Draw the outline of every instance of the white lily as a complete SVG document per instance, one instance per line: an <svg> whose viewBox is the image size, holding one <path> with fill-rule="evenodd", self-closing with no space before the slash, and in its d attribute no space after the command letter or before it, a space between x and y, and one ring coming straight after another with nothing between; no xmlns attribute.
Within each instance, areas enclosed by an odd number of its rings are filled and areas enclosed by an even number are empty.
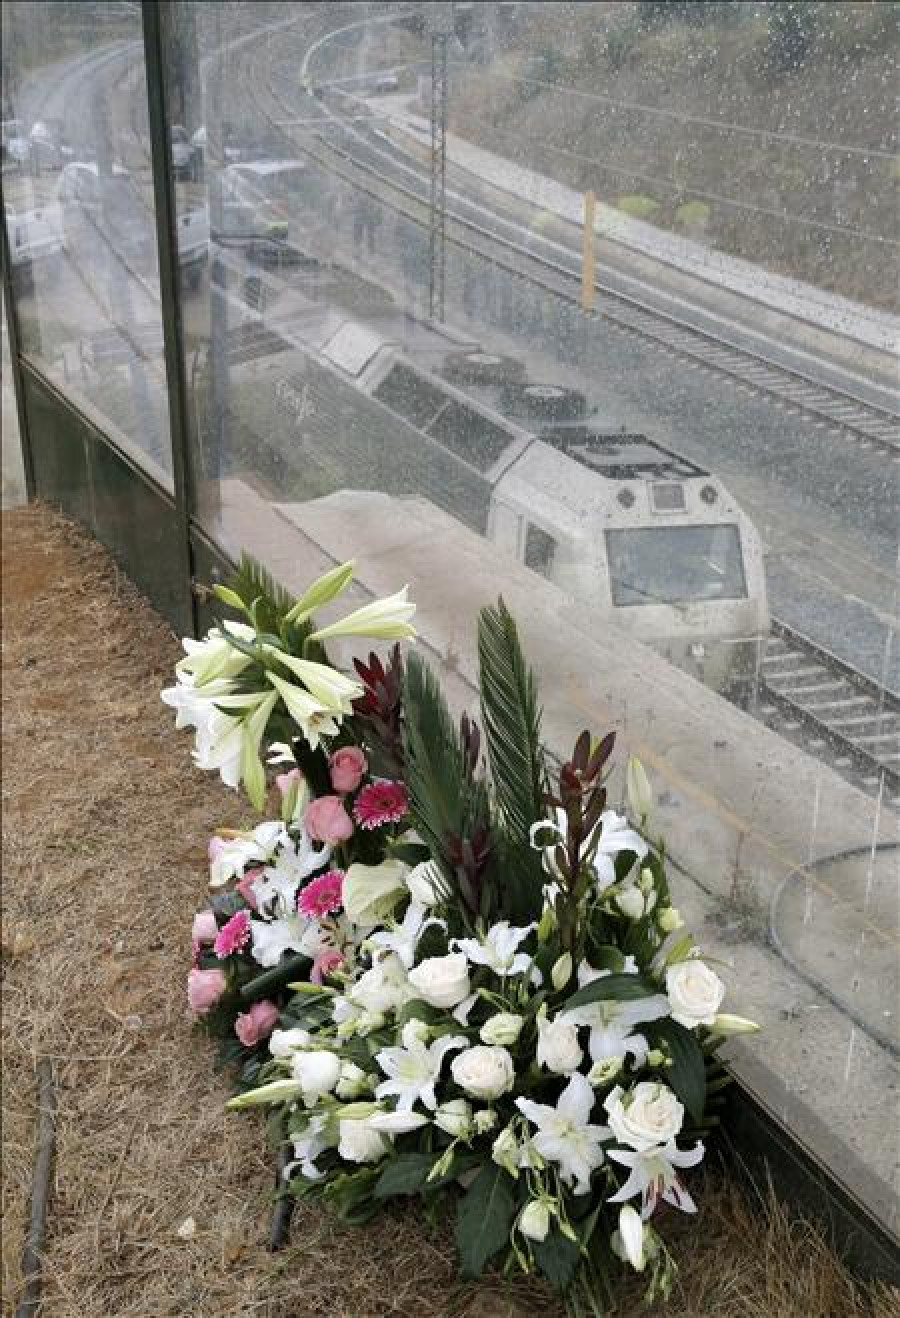
<svg viewBox="0 0 900 1318"><path fill-rule="evenodd" d="M430 1119L424 1114L411 1111L399 1110L377 1112L366 1119L369 1126L378 1132L392 1136L407 1133L428 1123Z"/></svg>
<svg viewBox="0 0 900 1318"><path fill-rule="evenodd" d="M449 1051L465 1048L469 1041L463 1036L444 1036L427 1046L421 1037L421 1022L411 1021L404 1026L401 1034L402 1046L384 1049L376 1054L375 1060L388 1078L376 1087L374 1096L378 1099L392 1095L397 1095L397 1111L410 1111L417 1100L432 1111L437 1107L435 1088L444 1058Z"/></svg>
<svg viewBox="0 0 900 1318"><path fill-rule="evenodd" d="M296 767L296 759L291 746L283 742L273 742L269 744L267 754L267 763L271 766L276 766L286 764Z"/></svg>
<svg viewBox="0 0 900 1318"><path fill-rule="evenodd" d="M537 926L534 922L525 927L511 927L508 921L502 921L492 926L481 939L453 939L454 946L465 955L471 964L487 966L502 977L526 973L532 965L532 957L525 953L517 953L516 949Z"/></svg>
<svg viewBox="0 0 900 1318"><path fill-rule="evenodd" d="M232 839L222 840L211 861L209 887L216 888L223 886L229 879L240 877L249 865L268 863L279 845L290 840L283 825L276 821L267 821L257 826L251 833L242 834Z"/></svg>
<svg viewBox="0 0 900 1318"><path fill-rule="evenodd" d="M670 1005L667 997L657 994L631 1001L605 999L568 1009L560 1014L559 1019L580 1026L588 1026L591 1030L589 1049L594 1062L631 1053L639 1066L646 1059L647 1045L646 1037L632 1030L635 1025L661 1019L670 1014Z"/></svg>
<svg viewBox="0 0 900 1318"><path fill-rule="evenodd" d="M516 1106L538 1130L530 1142L539 1155L558 1165L561 1179L573 1187L575 1195L589 1192L591 1174L602 1164L604 1156L602 1145L611 1135L609 1127L590 1124L589 1118L595 1103L595 1095L586 1077L576 1071L571 1077L555 1106L540 1104L523 1097L516 1098Z"/></svg>
<svg viewBox="0 0 900 1318"><path fill-rule="evenodd" d="M217 679L235 677L253 661L229 642L226 631L214 626L203 640L199 641L185 637L182 642L186 655L176 663L176 674L186 673L192 676L197 686L203 686ZM245 642L252 642L256 635L255 629L245 624L230 622L227 629L239 639Z"/></svg>
<svg viewBox="0 0 900 1318"><path fill-rule="evenodd" d="M397 1010L413 996L404 967L396 955L388 955L374 964L370 969L364 972L356 982L347 989L345 999L350 1005L362 1011L381 1013Z"/></svg>
<svg viewBox="0 0 900 1318"><path fill-rule="evenodd" d="M304 880L324 867L330 859L332 852L331 844L315 846L304 829L300 828L292 842L282 848L272 864L265 868L262 877L253 883L252 888L260 912L270 912L285 916L295 912L297 888Z"/></svg>
<svg viewBox="0 0 900 1318"><path fill-rule="evenodd" d="M296 623L304 622L313 611L334 599L345 590L352 580L355 566L355 560L349 560L328 571L314 581L297 601L286 616L286 621Z"/></svg>
<svg viewBox="0 0 900 1318"><path fill-rule="evenodd" d="M313 750L318 747L321 736L331 736L336 734L339 728L340 719L332 709L313 698L308 692L268 671L265 676L281 697L290 716L300 729L303 737Z"/></svg>
<svg viewBox="0 0 900 1318"><path fill-rule="evenodd" d="M407 600L408 585L391 596L376 600L356 610L342 619L313 632L310 639L321 641L329 638L343 636L363 636L387 640L410 639L415 637L416 631L409 623L417 607Z"/></svg>
<svg viewBox="0 0 900 1318"><path fill-rule="evenodd" d="M692 1150L680 1151L673 1139L665 1145L643 1151L612 1149L608 1151L608 1158L631 1169L629 1177L620 1190L608 1200L612 1203L619 1203L640 1195L642 1202L641 1216L645 1221L652 1215L660 1198L686 1213L696 1213L696 1206L691 1196L678 1179L676 1168L696 1166L704 1156L704 1145L699 1141Z"/></svg>
<svg viewBox="0 0 900 1318"><path fill-rule="evenodd" d="M176 711L176 730L188 727L200 728L206 726L215 710L216 699L234 693L233 683L228 679L217 679L200 688L196 686L194 679L190 674L178 674L175 686L161 690L161 700Z"/></svg>
<svg viewBox="0 0 900 1318"><path fill-rule="evenodd" d="M625 816L619 815L614 811L610 810L602 812L598 825L599 833L594 861L598 889L601 891L615 882L615 857L622 851L632 851L640 861L647 855L649 849L646 842L629 824ZM598 837L595 830L592 840Z"/></svg>
<svg viewBox="0 0 900 1318"><path fill-rule="evenodd" d="M295 1166L299 1164L301 1173L305 1179L319 1179L325 1174L315 1166L314 1160L334 1142L326 1136L327 1119L324 1115L318 1114L311 1117L306 1129L301 1133L292 1137L296 1162L289 1165L284 1174L285 1180L289 1178Z"/></svg>
<svg viewBox="0 0 900 1318"><path fill-rule="evenodd" d="M433 917L427 918L427 908L412 900L408 906L401 923L388 930L382 930L370 936L366 941L374 947L394 952L407 971L413 968L417 943L423 932L430 926L437 926L446 931L446 921Z"/></svg>
<svg viewBox="0 0 900 1318"><path fill-rule="evenodd" d="M289 951L313 956L320 940L320 935L317 923L297 914L269 921L251 918L250 924L252 944L252 954L257 963L265 968L272 968L278 964L284 952Z"/></svg>
<svg viewBox="0 0 900 1318"><path fill-rule="evenodd" d="M364 694L364 687L357 681L347 677L331 666L299 658L273 646L266 645L264 649L267 654L292 671L302 682L311 696L323 706L343 716L352 713L352 704Z"/></svg>

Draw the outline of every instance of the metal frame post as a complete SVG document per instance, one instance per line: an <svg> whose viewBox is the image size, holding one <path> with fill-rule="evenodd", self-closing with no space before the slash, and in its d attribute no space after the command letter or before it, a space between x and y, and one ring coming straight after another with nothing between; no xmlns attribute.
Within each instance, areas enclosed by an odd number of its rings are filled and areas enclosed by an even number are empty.
<svg viewBox="0 0 900 1318"><path fill-rule="evenodd" d="M429 242L430 267L429 276L429 313L431 318L443 322L445 315L446 159L447 107L447 56L448 34L444 32L433 33L431 40L431 108L430 118L431 140L430 173Z"/></svg>
<svg viewBox="0 0 900 1318"><path fill-rule="evenodd" d="M171 137L166 105L165 67L162 20L171 0L142 0L141 9L147 89L154 204L157 240L165 368L172 455L174 489L180 536L179 547L192 632L196 635L198 627L197 601L194 590L191 524L193 501L189 448L188 396L185 364L177 238L177 210L171 160Z"/></svg>
<svg viewBox="0 0 900 1318"><path fill-rule="evenodd" d="M0 177L0 259L2 270L2 284L9 343L10 359L22 455L26 497L30 503L36 496L36 488L33 457L24 388L24 380L20 352L21 347L19 334L18 315L12 282L12 268L9 238L6 221L6 209L2 181Z"/></svg>

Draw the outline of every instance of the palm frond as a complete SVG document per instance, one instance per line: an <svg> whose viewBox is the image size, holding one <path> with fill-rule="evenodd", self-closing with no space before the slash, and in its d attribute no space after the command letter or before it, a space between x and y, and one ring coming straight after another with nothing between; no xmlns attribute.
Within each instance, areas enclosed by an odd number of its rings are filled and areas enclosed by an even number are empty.
<svg viewBox="0 0 900 1318"><path fill-rule="evenodd" d="M458 902L460 913L467 919L481 908L480 876L490 854L491 838L489 798L484 782L472 775L457 725L452 718L438 681L425 662L413 653L407 657L403 683L404 737L404 765L413 826L427 845Z"/></svg>
<svg viewBox="0 0 900 1318"><path fill-rule="evenodd" d="M482 717L497 809L502 827L505 881L513 890L509 894L525 919L540 909L543 880L541 855L529 845L529 831L532 824L544 815L544 796L547 789L547 774L541 747L540 718L535 677L525 662L514 620L501 599L496 607L483 608L479 616L478 639Z"/></svg>
<svg viewBox="0 0 900 1318"><path fill-rule="evenodd" d="M243 552L236 570L228 584L240 597L248 608L252 607L255 601L261 601L257 606L257 618L261 630L277 632L281 622L294 603L294 599L274 578L264 566L247 553Z"/></svg>

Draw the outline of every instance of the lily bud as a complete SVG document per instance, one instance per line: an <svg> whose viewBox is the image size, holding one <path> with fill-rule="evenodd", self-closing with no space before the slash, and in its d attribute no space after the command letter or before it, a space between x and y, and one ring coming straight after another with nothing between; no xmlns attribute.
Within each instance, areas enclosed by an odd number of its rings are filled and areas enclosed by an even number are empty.
<svg viewBox="0 0 900 1318"><path fill-rule="evenodd" d="M619 1216L619 1234L624 1255L627 1260L637 1272L643 1271L646 1261L644 1249L644 1227L641 1217L631 1205L626 1204L621 1208Z"/></svg>
<svg viewBox="0 0 900 1318"><path fill-rule="evenodd" d="M666 934L670 933L679 928L684 924L684 920L677 908L667 906L660 910L657 917L657 923L661 931Z"/></svg>
<svg viewBox="0 0 900 1318"><path fill-rule="evenodd" d="M653 794L647 775L640 761L634 755L628 758L626 770L626 795L629 808L633 816L643 820L650 812L653 805Z"/></svg>
<svg viewBox="0 0 900 1318"><path fill-rule="evenodd" d="M540 1242L546 1238L550 1224L550 1215L549 1210L545 1202L541 1200L531 1200L526 1206L520 1215L518 1224L521 1234L527 1238Z"/></svg>
<svg viewBox="0 0 900 1318"><path fill-rule="evenodd" d="M556 919L553 907L548 905L544 910L537 929L537 937L539 943L544 944L550 939L556 927Z"/></svg>
<svg viewBox="0 0 900 1318"><path fill-rule="evenodd" d="M551 971L551 979L554 989L560 992L571 979L573 968L573 961L570 952L565 952L555 962Z"/></svg>
<svg viewBox="0 0 900 1318"><path fill-rule="evenodd" d="M715 1017L711 1028L713 1032L725 1036L760 1032L761 1026L750 1020L736 1015L726 1014L719 1014Z"/></svg>

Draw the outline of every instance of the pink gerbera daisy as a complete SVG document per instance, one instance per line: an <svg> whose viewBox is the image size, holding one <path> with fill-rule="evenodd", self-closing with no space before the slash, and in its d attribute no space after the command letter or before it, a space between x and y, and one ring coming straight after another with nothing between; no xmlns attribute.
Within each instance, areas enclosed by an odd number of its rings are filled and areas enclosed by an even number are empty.
<svg viewBox="0 0 900 1318"><path fill-rule="evenodd" d="M342 871L336 869L329 871L313 880L299 892L296 906L301 913L309 918L320 919L340 909L342 902L342 887L344 875Z"/></svg>
<svg viewBox="0 0 900 1318"><path fill-rule="evenodd" d="M386 780L378 780L367 786L357 796L353 809L354 818L362 828L371 830L386 824L399 822L408 811L408 796L406 788L401 782Z"/></svg>
<svg viewBox="0 0 900 1318"><path fill-rule="evenodd" d="M221 959L236 953L246 946L251 937L250 914L248 910L241 910L231 917L220 930L214 942L214 951L216 956Z"/></svg>

